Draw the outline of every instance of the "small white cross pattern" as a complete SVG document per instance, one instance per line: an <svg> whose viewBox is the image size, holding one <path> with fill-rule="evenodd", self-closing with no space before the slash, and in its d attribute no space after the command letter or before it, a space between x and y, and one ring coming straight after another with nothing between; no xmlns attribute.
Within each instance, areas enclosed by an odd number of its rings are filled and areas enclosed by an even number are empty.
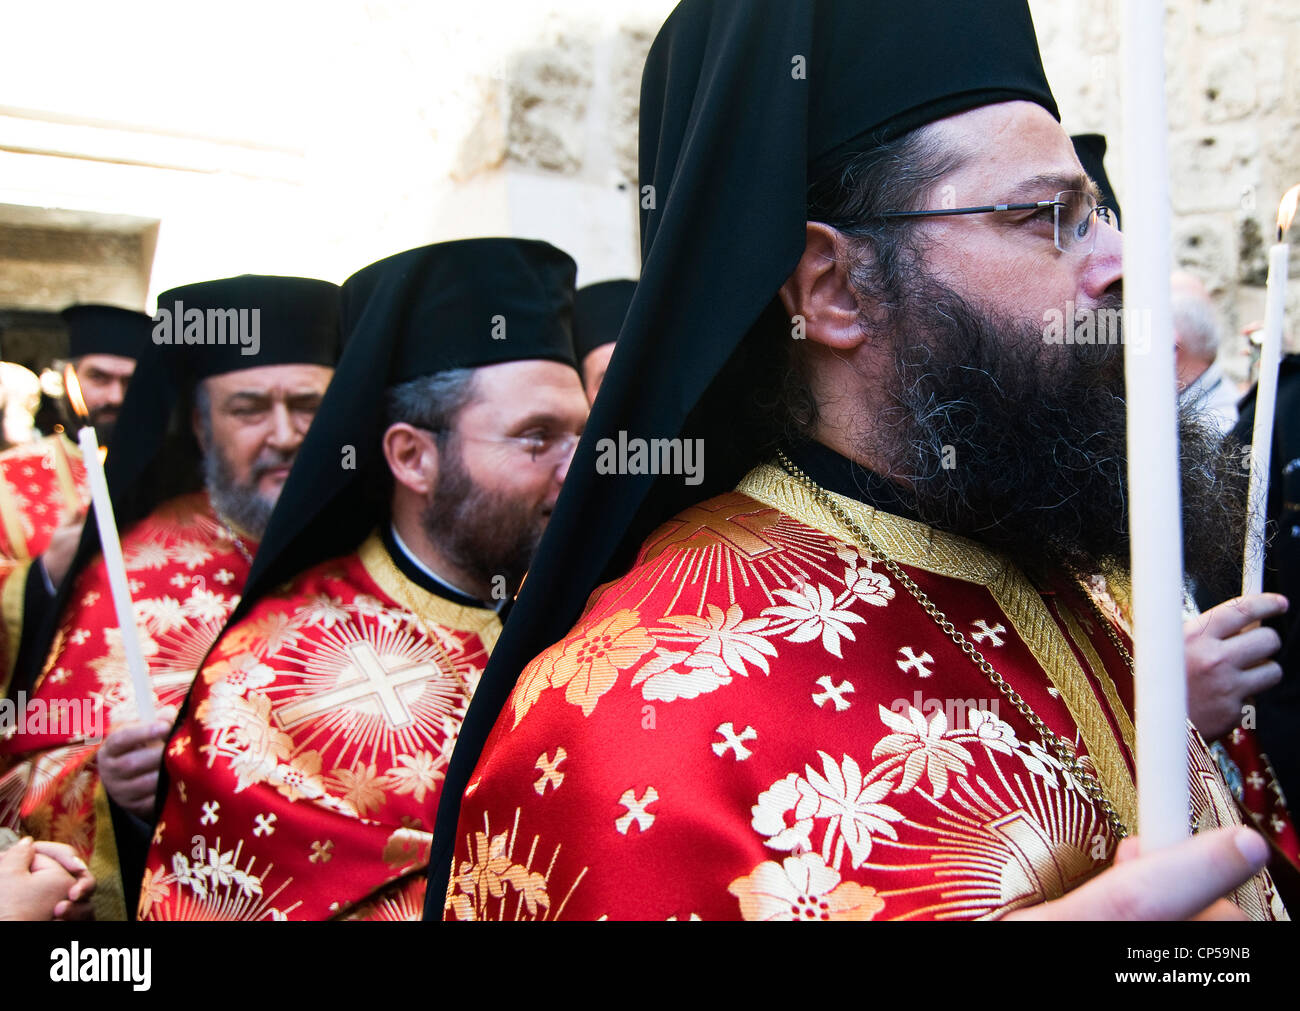
<svg viewBox="0 0 1300 1011"><path fill-rule="evenodd" d="M752 752L743 742L757 739L757 733L752 726L747 726L737 735L732 722L725 722L716 728L715 732L723 736L724 740L712 743L711 748L718 757L723 757L730 749L734 754L736 761L743 761L750 757Z"/></svg>
<svg viewBox="0 0 1300 1011"><path fill-rule="evenodd" d="M557 771L557 768L567 757L564 747L560 746L556 750L555 758L550 760L545 752L536 760L535 768L543 775L534 783L534 789L539 796L544 794L548 785L558 790L564 779L566 773Z"/></svg>
<svg viewBox="0 0 1300 1011"><path fill-rule="evenodd" d="M634 788L628 788L619 799L619 804L626 808L626 813L616 820L615 827L620 834L627 835L634 822L643 834L654 822L656 815L645 809L660 798L654 786L648 786L640 799L636 797Z"/></svg>
<svg viewBox="0 0 1300 1011"><path fill-rule="evenodd" d="M829 675L824 675L817 679L816 684L824 689L823 692L811 694L812 701L821 709L829 701L833 701L835 712L843 711L850 708L851 703L842 696L855 693L855 687L848 679L836 685Z"/></svg>
<svg viewBox="0 0 1300 1011"><path fill-rule="evenodd" d="M972 623L978 631L972 631L970 637L974 642L982 644L987 641L992 647L999 647L1004 644L1005 626L1000 623L990 626L985 620L977 620Z"/></svg>
<svg viewBox="0 0 1300 1011"><path fill-rule="evenodd" d="M905 646L898 651L903 658L896 661L899 668L905 673L913 671L923 678L931 676L933 672L929 669L928 665L934 663L933 658L928 651L923 651L919 655L909 646Z"/></svg>
<svg viewBox="0 0 1300 1011"><path fill-rule="evenodd" d="M208 801L201 804L203 814L200 819L200 824L207 825L215 824L219 819L219 813L220 803L217 801Z"/></svg>
<svg viewBox="0 0 1300 1011"><path fill-rule="evenodd" d="M274 824L278 816L274 813L260 814L255 816L255 827L253 831L254 836L268 836L275 831Z"/></svg>

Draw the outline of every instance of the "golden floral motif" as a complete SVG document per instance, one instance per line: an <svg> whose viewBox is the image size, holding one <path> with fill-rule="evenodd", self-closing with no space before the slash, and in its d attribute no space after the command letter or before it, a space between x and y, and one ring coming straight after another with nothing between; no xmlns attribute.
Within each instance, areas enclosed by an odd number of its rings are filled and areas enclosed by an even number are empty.
<svg viewBox="0 0 1300 1011"><path fill-rule="evenodd" d="M581 707L585 716L590 716L600 698L614 685L620 672L631 668L656 646L655 638L639 625L639 614L633 609L622 609L567 639L541 656L525 669L513 697L516 727L544 689L564 687L566 701Z"/></svg>
<svg viewBox="0 0 1300 1011"><path fill-rule="evenodd" d="M341 792L345 801L352 805L358 815L364 817L371 812L383 807L386 801L383 777L377 773L375 765L358 762L351 768L335 768L328 777L331 784Z"/></svg>
<svg viewBox="0 0 1300 1011"><path fill-rule="evenodd" d="M922 711L910 706L907 715L898 714L880 704L879 711L882 721L895 732L880 739L872 750L872 757L891 756L905 756L902 777L898 787L899 792L907 792L917 784L924 773L935 797L942 797L947 791L950 772L960 777L975 760L973 755L962 745L946 738L948 731L946 714L940 709L927 721Z"/></svg>
<svg viewBox="0 0 1300 1011"><path fill-rule="evenodd" d="M826 825L820 848L823 861L831 867L841 867L846 846L852 867L857 868L867 861L872 849L874 837L883 836L896 841L899 835L891 823L901 822L904 816L893 807L882 802L895 788L880 766L864 775L858 763L847 754L838 762L827 753L818 751L823 766L820 771L806 764L803 777L793 773L778 781L760 796L752 811L752 828L765 837L765 845L777 850L796 852L812 848L812 833L818 819Z"/></svg>
<svg viewBox="0 0 1300 1011"><path fill-rule="evenodd" d="M385 863L396 870L412 866L423 866L427 863L432 837L431 833L416 828L405 827L395 830L387 839L383 851L382 858Z"/></svg>
<svg viewBox="0 0 1300 1011"><path fill-rule="evenodd" d="M870 920L885 908L885 903L874 888L843 880L838 871L828 867L819 853L805 853L786 858L780 863L765 860L748 874L731 882L727 890L738 899L743 919L757 921L821 920L825 921Z"/></svg>
<svg viewBox="0 0 1300 1011"><path fill-rule="evenodd" d="M222 652L229 656L235 656L242 652L249 652L259 656L264 656L278 652L282 647L296 638L298 625L294 615L276 611L254 620L245 620L233 625L222 638L221 645Z"/></svg>
<svg viewBox="0 0 1300 1011"><path fill-rule="evenodd" d="M762 614L785 619L793 623L793 628L785 634L786 641L793 643L804 643L820 638L823 648L837 658L842 658L840 643L841 636L853 642L855 638L849 624L864 623L866 619L847 608L848 601L839 599L824 585L809 584L797 589L776 588L772 594L785 600L787 604L768 607Z"/></svg>
<svg viewBox="0 0 1300 1011"><path fill-rule="evenodd" d="M385 778L398 794L412 794L417 802L423 802L427 792L431 792L436 786L443 774L439 766L439 759L428 752L421 751L413 755L402 754L395 756L398 764L388 770Z"/></svg>
<svg viewBox="0 0 1300 1011"><path fill-rule="evenodd" d="M507 850L509 834L505 832L489 837L488 832L476 832L474 838L472 860L461 861L454 883L457 893L452 896L450 903L459 920L482 919L488 900L505 898L507 887L520 894L531 915L536 916L538 910L548 908L550 902L545 876L513 862Z"/></svg>
<svg viewBox="0 0 1300 1011"><path fill-rule="evenodd" d="M764 636L769 623L767 618L745 618L739 605L733 603L725 610L713 604L707 605L707 616L673 615L662 619L667 627L655 629L653 634L658 643L670 643L684 648L676 651L655 646L655 657L646 662L632 679L632 686L642 685L642 695L648 701L674 701L680 698L693 698L731 683L733 674L748 677L750 664L767 674L769 670L767 657L776 656L777 650Z"/></svg>

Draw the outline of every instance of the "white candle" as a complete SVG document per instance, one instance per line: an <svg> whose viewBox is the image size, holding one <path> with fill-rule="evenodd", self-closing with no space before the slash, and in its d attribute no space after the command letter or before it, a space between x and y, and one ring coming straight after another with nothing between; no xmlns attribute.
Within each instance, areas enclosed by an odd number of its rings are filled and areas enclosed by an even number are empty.
<svg viewBox="0 0 1300 1011"><path fill-rule="evenodd" d="M1255 594L1262 592L1264 558L1264 544L1272 435L1275 415L1278 373L1280 362L1288 267L1288 247L1282 239L1295 211L1296 198L1300 193L1300 187L1295 187L1286 194L1279 209L1278 222L1278 242L1270 248L1264 325L1259 363L1248 492L1248 524L1245 542L1242 595Z"/></svg>
<svg viewBox="0 0 1300 1011"><path fill-rule="evenodd" d="M1123 239L1128 465L1136 709L1136 749L1139 830L1143 852L1172 845L1188 835L1187 709L1182 624L1182 550L1176 391L1170 299L1171 227L1165 100L1163 4L1160 0L1130 0L1122 5L1124 181L1125 218ZM1150 347L1136 340L1139 330L1149 334Z"/></svg>
<svg viewBox="0 0 1300 1011"><path fill-rule="evenodd" d="M152 723L156 716L153 693L143 658L119 537L94 429L88 425L79 430L78 439L89 483L97 522L103 562L107 571L128 670L140 721Z"/></svg>

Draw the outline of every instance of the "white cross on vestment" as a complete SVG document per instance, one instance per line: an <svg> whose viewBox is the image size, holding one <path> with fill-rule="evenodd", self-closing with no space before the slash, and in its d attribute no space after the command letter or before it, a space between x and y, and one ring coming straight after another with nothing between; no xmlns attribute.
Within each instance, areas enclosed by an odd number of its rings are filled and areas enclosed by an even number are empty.
<svg viewBox="0 0 1300 1011"><path fill-rule="evenodd" d="M989 641L991 646L996 647L1002 646L1004 642L1003 636L1006 631L1005 626L1000 623L990 626L985 620L977 620L972 623L977 630L971 633L970 638L977 643Z"/></svg>
<svg viewBox="0 0 1300 1011"><path fill-rule="evenodd" d="M557 771L557 767L567 758L564 747L557 747L555 758L551 761L545 752L536 760L535 769L543 774L534 784L535 791L539 796L544 794L548 784L557 790L563 782L566 773Z"/></svg>
<svg viewBox="0 0 1300 1011"><path fill-rule="evenodd" d="M719 757L724 756L728 750L733 751L736 761L744 761L753 753L743 745L744 741L757 739L757 733L752 726L747 726L737 735L732 722L726 722L717 727L715 731L724 737L724 741L714 742L711 746L713 751Z"/></svg>
<svg viewBox="0 0 1300 1011"><path fill-rule="evenodd" d="M833 699L835 711L843 711L848 709L851 703L842 697L846 694L855 693L855 687L851 682L846 680L836 686L829 675L823 675L817 680L816 684L825 690L820 693L813 693L811 697L813 702L820 708Z"/></svg>
<svg viewBox="0 0 1300 1011"><path fill-rule="evenodd" d="M933 663L933 658L927 650L917 655L911 646L904 646L899 651L903 658L896 661L899 668L902 672L914 671L922 678L931 676L932 672L927 665Z"/></svg>
<svg viewBox="0 0 1300 1011"><path fill-rule="evenodd" d="M352 659L352 667L344 676L355 673L360 676L341 681L332 688L281 706L276 712L278 722L285 729L349 703L376 696L384 716L394 729L401 729L413 723L414 719L398 692L399 688L425 681L439 673L439 667L430 661L389 669L384 667L379 656L369 642L359 641L348 645L347 650Z"/></svg>
<svg viewBox="0 0 1300 1011"><path fill-rule="evenodd" d="M659 799L657 790L650 785L639 800L636 796L633 788L629 788L619 799L619 803L627 809L627 813L618 818L615 823L616 830L627 836L633 821L643 833L651 826L656 816L645 809Z"/></svg>

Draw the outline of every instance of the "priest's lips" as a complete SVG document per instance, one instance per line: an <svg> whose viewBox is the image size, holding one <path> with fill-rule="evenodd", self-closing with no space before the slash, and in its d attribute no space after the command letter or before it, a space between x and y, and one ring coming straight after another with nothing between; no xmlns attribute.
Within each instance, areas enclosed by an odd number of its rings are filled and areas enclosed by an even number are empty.
<svg viewBox="0 0 1300 1011"><path fill-rule="evenodd" d="M291 461L289 462L279 462L267 465L255 465L253 475L253 482L257 485L266 485L277 490L283 486L287 479L291 468Z"/></svg>
<svg viewBox="0 0 1300 1011"><path fill-rule="evenodd" d="M92 426L99 427L105 425L112 425L118 420L119 410L117 407L105 407L94 410L89 413L89 422Z"/></svg>

